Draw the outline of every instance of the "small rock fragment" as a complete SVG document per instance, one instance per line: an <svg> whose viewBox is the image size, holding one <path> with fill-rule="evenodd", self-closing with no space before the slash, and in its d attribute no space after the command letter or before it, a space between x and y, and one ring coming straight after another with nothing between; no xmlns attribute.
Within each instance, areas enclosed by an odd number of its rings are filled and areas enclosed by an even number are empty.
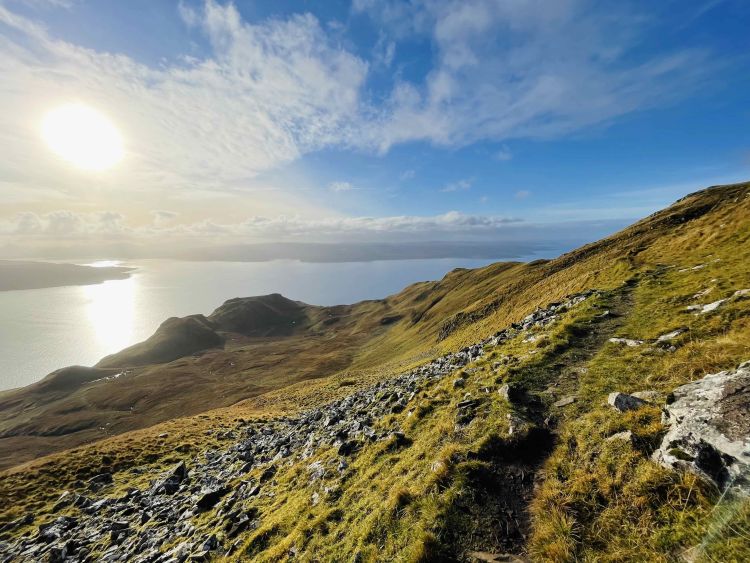
<svg viewBox="0 0 750 563"><path fill-rule="evenodd" d="M675 330L662 335L657 338L657 343L661 343L668 342L676 338L688 330L684 328L679 328Z"/></svg>
<svg viewBox="0 0 750 563"><path fill-rule="evenodd" d="M621 441L628 442L632 442L632 432L628 430L629 431L625 431L619 432L610 436L605 440L608 442Z"/></svg>
<svg viewBox="0 0 750 563"><path fill-rule="evenodd" d="M570 396L563 398L553 403L552 406L558 408L564 407L574 403L576 401L576 397L574 396Z"/></svg>
<svg viewBox="0 0 750 563"><path fill-rule="evenodd" d="M636 347L641 345L645 342L641 340L632 339L624 338L614 337L609 339L609 342L614 343L621 344L625 345L629 347Z"/></svg>

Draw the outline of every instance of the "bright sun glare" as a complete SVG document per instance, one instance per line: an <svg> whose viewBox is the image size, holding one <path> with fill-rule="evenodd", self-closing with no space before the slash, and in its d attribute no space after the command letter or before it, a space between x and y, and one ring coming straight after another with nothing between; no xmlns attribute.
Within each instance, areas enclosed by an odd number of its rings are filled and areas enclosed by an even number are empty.
<svg viewBox="0 0 750 563"><path fill-rule="evenodd" d="M93 171L101 171L112 167L122 159L124 153L121 135L116 127L106 116L90 107L79 103L72 103L58 107L45 115L42 125L42 135L49 147L63 159L80 168Z"/></svg>

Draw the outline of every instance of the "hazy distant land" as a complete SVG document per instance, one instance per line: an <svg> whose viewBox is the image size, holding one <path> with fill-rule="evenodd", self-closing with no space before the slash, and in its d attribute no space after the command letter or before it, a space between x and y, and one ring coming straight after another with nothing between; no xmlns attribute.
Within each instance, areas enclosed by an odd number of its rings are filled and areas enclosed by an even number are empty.
<svg viewBox="0 0 750 563"><path fill-rule="evenodd" d="M97 267L69 264L23 261L14 261L0 260L0 291L32 289L77 285L87 285L100 283L107 280L124 279L130 276L134 268L122 267Z"/></svg>

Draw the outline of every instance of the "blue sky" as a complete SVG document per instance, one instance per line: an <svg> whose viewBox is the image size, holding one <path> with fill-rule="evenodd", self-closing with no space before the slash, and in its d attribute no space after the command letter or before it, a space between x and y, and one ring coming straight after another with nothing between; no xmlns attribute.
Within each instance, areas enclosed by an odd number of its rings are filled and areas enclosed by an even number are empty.
<svg viewBox="0 0 750 563"><path fill-rule="evenodd" d="M6 156L0 164L0 248L13 249L51 243L73 245L103 238L147 244L154 237L179 243L197 238L218 243L276 240L498 240L543 227L550 237L557 226L581 241L596 238L706 185L750 179L750 39L750 4L741 0L630 2L517 0L264 2L185 1L0 0L0 148ZM39 141L38 124L46 111L75 100L105 114L122 132L127 155L113 170L93 174L62 163Z"/></svg>

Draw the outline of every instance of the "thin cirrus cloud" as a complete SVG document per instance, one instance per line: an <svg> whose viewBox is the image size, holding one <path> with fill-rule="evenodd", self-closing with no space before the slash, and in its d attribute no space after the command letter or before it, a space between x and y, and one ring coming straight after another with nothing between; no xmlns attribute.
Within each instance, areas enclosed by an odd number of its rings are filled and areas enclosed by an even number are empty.
<svg viewBox="0 0 750 563"><path fill-rule="evenodd" d="M464 191L471 189L473 183L473 179L462 179L457 181L449 183L440 189L440 191L446 193Z"/></svg>
<svg viewBox="0 0 750 563"><path fill-rule="evenodd" d="M423 140L439 145L460 146L483 140L554 137L669 101L694 87L710 67L706 53L696 48L638 55L639 39L645 19L622 4L603 6L587 0L502 2L495 0L470 0L462 3L448 2L381 0L354 0L353 11L373 18L399 40L412 36L428 37L436 47L436 60L423 82L398 81L391 95L387 110L373 137L383 151L400 142ZM586 84L585 95L581 96L581 84Z"/></svg>

